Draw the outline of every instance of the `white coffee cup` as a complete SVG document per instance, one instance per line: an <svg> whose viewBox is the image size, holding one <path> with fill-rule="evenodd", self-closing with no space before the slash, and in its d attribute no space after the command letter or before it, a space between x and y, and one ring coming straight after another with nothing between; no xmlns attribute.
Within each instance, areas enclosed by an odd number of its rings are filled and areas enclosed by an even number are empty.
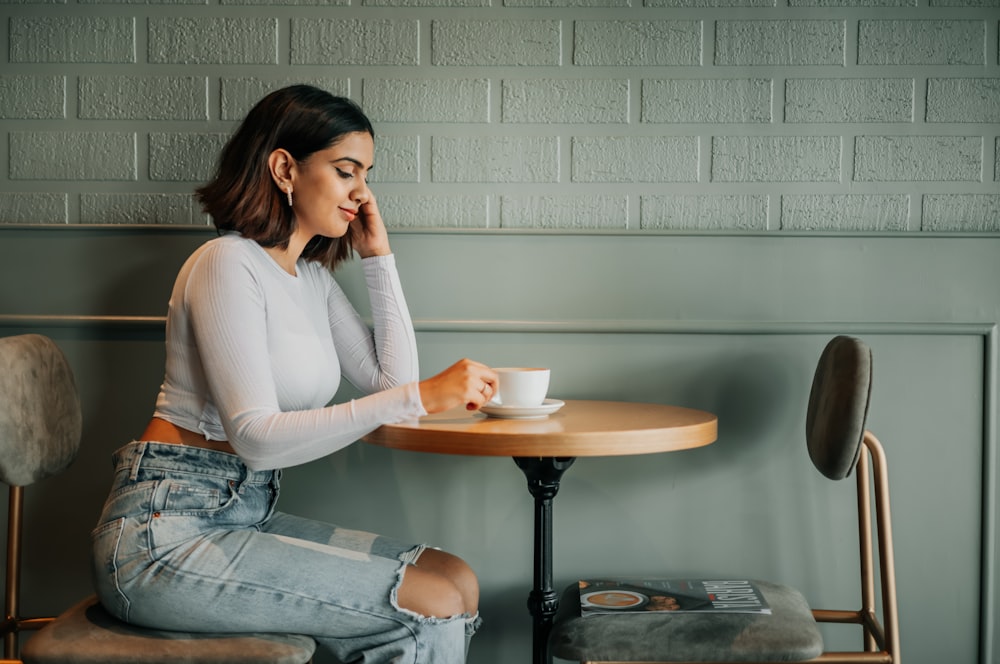
<svg viewBox="0 0 1000 664"><path fill-rule="evenodd" d="M549 385L550 370L543 368L513 367L493 368L498 376L497 393L492 401L504 407L531 407L543 405Z"/></svg>

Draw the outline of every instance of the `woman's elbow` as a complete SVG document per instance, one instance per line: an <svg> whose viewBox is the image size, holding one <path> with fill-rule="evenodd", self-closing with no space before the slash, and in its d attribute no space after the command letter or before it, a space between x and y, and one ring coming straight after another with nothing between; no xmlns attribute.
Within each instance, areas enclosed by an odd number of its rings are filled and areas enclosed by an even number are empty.
<svg viewBox="0 0 1000 664"><path fill-rule="evenodd" d="M248 420L243 422L234 422L228 433L230 438L229 442L233 450L245 465L252 471L264 471L273 470L280 467L275 458L273 442L266 432L266 428Z"/></svg>

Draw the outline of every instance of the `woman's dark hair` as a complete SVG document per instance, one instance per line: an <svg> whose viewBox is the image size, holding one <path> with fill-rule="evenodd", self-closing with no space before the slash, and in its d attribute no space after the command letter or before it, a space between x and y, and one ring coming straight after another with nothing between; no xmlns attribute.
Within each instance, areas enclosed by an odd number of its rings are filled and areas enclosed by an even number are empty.
<svg viewBox="0 0 1000 664"><path fill-rule="evenodd" d="M249 112L221 152L213 179L196 190L196 197L219 231L234 230L266 247L286 247L295 226L294 214L272 179L268 164L269 155L278 148L286 149L296 161L303 161L316 152L333 146L349 133L365 132L374 137L372 125L359 106L350 100L309 85L293 85L272 92L259 101ZM302 257L323 263L332 269L340 262L351 257L352 250L348 234L341 238L315 237L305 248Z"/></svg>

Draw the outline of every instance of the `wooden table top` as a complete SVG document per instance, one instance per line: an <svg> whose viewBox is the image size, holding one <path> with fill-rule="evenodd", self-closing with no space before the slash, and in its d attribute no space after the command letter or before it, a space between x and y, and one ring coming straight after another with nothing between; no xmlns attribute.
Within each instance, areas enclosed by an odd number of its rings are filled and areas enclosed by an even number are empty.
<svg viewBox="0 0 1000 664"><path fill-rule="evenodd" d="M704 446L717 439L717 417L709 412L668 405L610 401L566 400L563 408L543 419L518 420L489 417L482 413L456 409L397 424L383 425L362 439L369 443L402 450L477 456L544 457L611 456L673 451Z"/></svg>

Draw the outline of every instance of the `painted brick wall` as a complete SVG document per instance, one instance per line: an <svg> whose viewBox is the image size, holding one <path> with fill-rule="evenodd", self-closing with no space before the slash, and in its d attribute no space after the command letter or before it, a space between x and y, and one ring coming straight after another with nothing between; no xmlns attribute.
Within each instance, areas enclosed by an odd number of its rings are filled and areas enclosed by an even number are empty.
<svg viewBox="0 0 1000 664"><path fill-rule="evenodd" d="M401 227L664 231L1000 232L1000 0L200 0L0 0L0 224L207 224L190 193L209 176L222 142L251 104L269 90L291 82L308 81L360 101L375 122L378 138L373 184L389 224Z"/></svg>

